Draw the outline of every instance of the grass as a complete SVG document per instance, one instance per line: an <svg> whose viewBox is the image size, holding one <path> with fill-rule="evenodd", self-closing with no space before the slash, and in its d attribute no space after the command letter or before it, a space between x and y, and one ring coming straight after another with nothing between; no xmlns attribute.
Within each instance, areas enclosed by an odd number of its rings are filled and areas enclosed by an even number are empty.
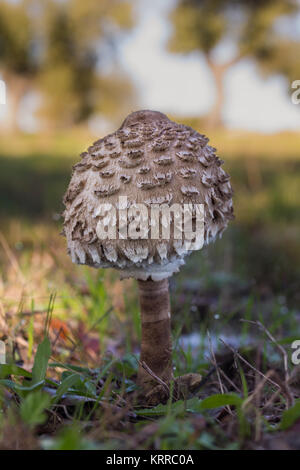
<svg viewBox="0 0 300 470"><path fill-rule="evenodd" d="M138 362L140 331L137 293L134 281L119 281L115 272L73 266L66 253L65 241L60 235L61 200L69 179L71 165L92 139L83 131L72 135L20 136L17 140L1 139L0 208L1 225L0 242L0 340L6 341L7 365L0 366L0 449L212 449L299 448L299 371L290 361L293 340L300 339L299 322L299 245L300 225L298 203L300 176L299 134L281 134L270 136L219 132L211 139L226 161L225 168L231 174L234 188L236 220L225 233L223 239L191 256L179 274L171 279L175 376L190 372L202 373L203 384L196 394L178 402L172 402L172 386L168 402L153 409L143 409L137 401L135 380Z"/></svg>

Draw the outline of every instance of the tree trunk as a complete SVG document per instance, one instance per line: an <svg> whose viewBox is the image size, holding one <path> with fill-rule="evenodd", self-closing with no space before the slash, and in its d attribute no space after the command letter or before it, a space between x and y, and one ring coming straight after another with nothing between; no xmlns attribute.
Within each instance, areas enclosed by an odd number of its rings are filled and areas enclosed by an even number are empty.
<svg viewBox="0 0 300 470"><path fill-rule="evenodd" d="M25 94L28 89L28 81L26 78L5 73L3 73L3 78L5 82L6 86L6 104L5 117L0 129L8 133L14 133L19 130L18 119L18 113L20 106L20 104Z"/></svg>
<svg viewBox="0 0 300 470"><path fill-rule="evenodd" d="M169 290L168 279L156 282L152 281L138 281L140 300L142 336L141 348L140 365L138 375L138 383L141 385L144 392L151 390L154 386L159 384L154 375L167 384L173 379L172 358L172 349Z"/></svg>
<svg viewBox="0 0 300 470"><path fill-rule="evenodd" d="M209 128L216 128L221 127L223 123L222 120L222 114L224 103L224 76L228 66L227 64L222 65L216 64L208 60L209 67L213 75L216 89L216 96L214 104L211 110L208 115L207 120L207 124Z"/></svg>
<svg viewBox="0 0 300 470"><path fill-rule="evenodd" d="M211 58L209 54L206 54L206 59L209 67L214 78L216 90L216 97L215 102L212 109L208 115L207 121L209 127L214 128L220 127L223 125L222 118L222 113L224 105L224 78L226 73L229 68L237 64L244 56L241 54L239 54L230 60L223 64L219 64L214 62Z"/></svg>

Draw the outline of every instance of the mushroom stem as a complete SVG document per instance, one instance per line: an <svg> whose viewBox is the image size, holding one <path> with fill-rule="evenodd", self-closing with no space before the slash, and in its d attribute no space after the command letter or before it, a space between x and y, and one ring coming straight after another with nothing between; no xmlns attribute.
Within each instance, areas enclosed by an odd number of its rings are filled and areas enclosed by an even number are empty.
<svg viewBox="0 0 300 470"><path fill-rule="evenodd" d="M138 382L141 386L144 392L151 390L158 382L154 375L163 381L168 384L173 379L172 360L172 349L169 288L168 279L160 281L138 281L140 298L141 320L142 335L141 348L140 365L138 373ZM144 362L149 370L147 371L142 365Z"/></svg>

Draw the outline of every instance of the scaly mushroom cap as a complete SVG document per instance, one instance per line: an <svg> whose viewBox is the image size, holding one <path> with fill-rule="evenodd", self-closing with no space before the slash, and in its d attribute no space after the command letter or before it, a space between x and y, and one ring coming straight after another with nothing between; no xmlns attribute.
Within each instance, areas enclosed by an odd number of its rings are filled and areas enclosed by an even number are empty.
<svg viewBox="0 0 300 470"><path fill-rule="evenodd" d="M138 203L142 203L149 207L154 204L204 204L205 209L204 228L204 239L207 244L223 232L233 217L232 192L228 174L221 168L223 162L215 154L216 149L208 145L209 139L187 126L173 122L165 115L159 112L144 110L131 113L117 131L97 141L85 152L81 155L81 161L74 166L71 180L64 198L64 231L72 261L79 264L86 264L97 268L113 267L122 271L123 277L158 280L171 276L184 262L184 257L190 253L190 241L175 240L171 234L170 239L151 239L149 234L148 239L99 239L97 232L97 222L104 217L107 225L118 225L118 221L112 211L103 215L99 208L101 204L109 203L118 209L126 209L119 206L119 196L127 196L127 209Z"/></svg>

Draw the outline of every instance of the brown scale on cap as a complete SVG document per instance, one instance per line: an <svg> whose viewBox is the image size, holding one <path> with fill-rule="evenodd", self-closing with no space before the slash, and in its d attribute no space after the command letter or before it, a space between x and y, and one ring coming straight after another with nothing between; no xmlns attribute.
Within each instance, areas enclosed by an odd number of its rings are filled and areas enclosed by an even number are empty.
<svg viewBox="0 0 300 470"><path fill-rule="evenodd" d="M137 203L143 203L148 206L162 202L169 205L186 203L205 204L205 244L209 242L222 233L233 216L232 191L227 173L221 168L222 162L215 154L216 149L208 145L208 139L190 127L170 121L167 116L159 112L145 110L132 113L125 120L119 130L97 141L83 154L80 162L74 165L71 181L64 199L65 209L64 231L73 261L80 264L86 264L96 267L115 267L127 275L143 280L149 279L158 280L168 277L182 265L184 256L189 253L188 243L182 247L171 236L169 240L140 239L136 240L99 240L96 231L97 224L101 216L97 211L100 203L109 203L118 208L119 196L127 196L128 207ZM107 216L107 224L118 223Z"/></svg>

